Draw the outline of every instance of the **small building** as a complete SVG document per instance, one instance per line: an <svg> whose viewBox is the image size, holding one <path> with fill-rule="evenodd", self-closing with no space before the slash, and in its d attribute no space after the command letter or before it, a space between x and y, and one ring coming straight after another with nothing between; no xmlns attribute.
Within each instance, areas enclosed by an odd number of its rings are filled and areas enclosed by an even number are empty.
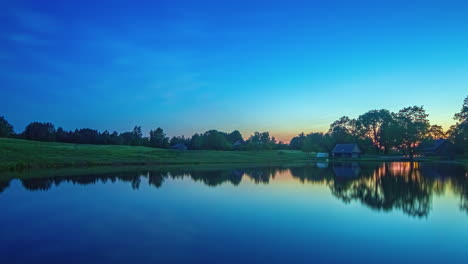
<svg viewBox="0 0 468 264"><path fill-rule="evenodd" d="M185 144L179 143L171 146L170 145L170 149L175 150L188 150L188 148Z"/></svg>
<svg viewBox="0 0 468 264"><path fill-rule="evenodd" d="M449 141L445 139L440 138L440 139L435 140L424 146L422 146L421 150L422 154L426 155L427 156L438 156L449 155L453 155L454 151L454 149L453 144Z"/></svg>
<svg viewBox="0 0 468 264"><path fill-rule="evenodd" d="M232 149L234 150L238 150L244 145L244 141L242 140L239 140L235 141L232 145Z"/></svg>
<svg viewBox="0 0 468 264"><path fill-rule="evenodd" d="M359 158L361 153L361 151L357 144L336 144L336 145L332 151L332 156L335 158Z"/></svg>
<svg viewBox="0 0 468 264"><path fill-rule="evenodd" d="M316 158L322 159L326 159L329 158L329 154L327 153L323 153L319 152L316 154Z"/></svg>

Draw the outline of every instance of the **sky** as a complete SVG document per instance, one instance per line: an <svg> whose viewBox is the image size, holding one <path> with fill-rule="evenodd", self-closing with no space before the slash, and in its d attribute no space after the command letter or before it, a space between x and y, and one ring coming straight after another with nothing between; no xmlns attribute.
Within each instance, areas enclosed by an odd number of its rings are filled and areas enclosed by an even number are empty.
<svg viewBox="0 0 468 264"><path fill-rule="evenodd" d="M344 115L355 118L369 110L383 108L393 111L412 105L424 105L431 122L447 128L454 123L453 115L460 110L463 100L468 94L468 1L202 1L106 1L52 1L0 1L0 112L20 133L31 121L50 122L65 129L88 128L121 132L132 130L135 125L140 125L145 133L161 126L169 136L190 135L214 129L228 132L237 129L246 138L255 131L268 131L278 139L286 141L301 132L325 132L333 121Z"/></svg>

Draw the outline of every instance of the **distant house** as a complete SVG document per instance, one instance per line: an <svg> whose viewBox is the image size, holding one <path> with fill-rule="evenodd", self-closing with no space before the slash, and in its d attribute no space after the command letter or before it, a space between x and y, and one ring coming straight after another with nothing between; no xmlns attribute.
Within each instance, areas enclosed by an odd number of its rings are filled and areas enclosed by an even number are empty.
<svg viewBox="0 0 468 264"><path fill-rule="evenodd" d="M420 151L421 149L422 154L429 156L433 156L450 155L454 153L454 151L453 144L449 141L445 139L440 138L422 146L421 145Z"/></svg>
<svg viewBox="0 0 468 264"><path fill-rule="evenodd" d="M170 149L175 150L188 150L188 148L185 144L179 143L171 146L170 145Z"/></svg>
<svg viewBox="0 0 468 264"><path fill-rule="evenodd" d="M242 140L239 140L235 141L232 145L232 149L237 150L241 148L244 144L244 141Z"/></svg>
<svg viewBox="0 0 468 264"><path fill-rule="evenodd" d="M332 156L335 158L343 157L344 158L356 158L360 157L361 151L357 144L337 144L332 151Z"/></svg>

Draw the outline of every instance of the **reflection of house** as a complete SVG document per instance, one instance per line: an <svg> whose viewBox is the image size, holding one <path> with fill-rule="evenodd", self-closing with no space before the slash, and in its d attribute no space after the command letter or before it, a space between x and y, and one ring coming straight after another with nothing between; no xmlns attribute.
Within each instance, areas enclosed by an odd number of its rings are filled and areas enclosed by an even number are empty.
<svg viewBox="0 0 468 264"><path fill-rule="evenodd" d="M332 168L334 173L336 177L343 178L354 178L359 176L361 171L360 167L359 167L358 163L352 162L354 163L335 164L334 163Z"/></svg>
<svg viewBox="0 0 468 264"><path fill-rule="evenodd" d="M328 168L328 162L317 162L316 165L317 168L323 169Z"/></svg>
<svg viewBox="0 0 468 264"><path fill-rule="evenodd" d="M320 152L316 154L316 158L328 158L329 156L329 154L327 153L322 153Z"/></svg>
<svg viewBox="0 0 468 264"><path fill-rule="evenodd" d="M332 149L332 154L334 158L340 157L353 158L357 158L360 156L361 152L357 144L337 144L333 150Z"/></svg>
<svg viewBox="0 0 468 264"><path fill-rule="evenodd" d="M179 144L172 145L170 148L170 149L175 150L186 150L188 149L186 145L181 143L177 143Z"/></svg>
<svg viewBox="0 0 468 264"><path fill-rule="evenodd" d="M453 153L453 146L451 142L445 139L440 138L426 145L421 147L421 150L424 155L449 155Z"/></svg>

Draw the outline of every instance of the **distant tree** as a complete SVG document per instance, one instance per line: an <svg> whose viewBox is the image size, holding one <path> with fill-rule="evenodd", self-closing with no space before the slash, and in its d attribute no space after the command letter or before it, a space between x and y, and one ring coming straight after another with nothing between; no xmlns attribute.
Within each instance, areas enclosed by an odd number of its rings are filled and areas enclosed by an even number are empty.
<svg viewBox="0 0 468 264"><path fill-rule="evenodd" d="M186 138L183 136L179 136L177 137L175 136L171 138L170 143L171 146L178 144L183 144L187 146L188 147L190 147L190 142L191 142L190 138Z"/></svg>
<svg viewBox="0 0 468 264"><path fill-rule="evenodd" d="M309 133L305 138L304 143L302 147L302 151L307 152L320 152L327 151L326 142L322 133Z"/></svg>
<svg viewBox="0 0 468 264"><path fill-rule="evenodd" d="M133 146L140 145L145 145L146 141L143 137L142 131L140 126L135 126L133 130L130 132L125 132L120 134L121 140L122 140L122 144L127 145L135 145Z"/></svg>
<svg viewBox="0 0 468 264"><path fill-rule="evenodd" d="M339 119L331 124L328 133L330 137L332 144L333 145L337 144L357 142L358 138L356 126L356 120L351 118L344 116Z"/></svg>
<svg viewBox="0 0 468 264"><path fill-rule="evenodd" d="M62 127L59 127L56 131L56 135L55 135L57 143L58 142L71 143L75 143L73 141L73 136L71 132L69 132L65 131Z"/></svg>
<svg viewBox="0 0 468 264"><path fill-rule="evenodd" d="M158 127L156 130L151 130L150 133L150 137L149 141L150 146L158 148L168 148L169 146L169 139L164 132L163 129Z"/></svg>
<svg viewBox="0 0 468 264"><path fill-rule="evenodd" d="M290 149L299 150L303 149L305 139L305 135L306 134L302 133L297 136L292 138L289 145Z"/></svg>
<svg viewBox="0 0 468 264"><path fill-rule="evenodd" d="M123 140L119 135L117 131L115 131L111 134L110 135L110 144L115 145L121 145L123 144Z"/></svg>
<svg viewBox="0 0 468 264"><path fill-rule="evenodd" d="M220 132L216 130L209 130L202 135L202 149L217 150L227 150L231 149L232 144L228 141L227 136L225 133Z"/></svg>
<svg viewBox="0 0 468 264"><path fill-rule="evenodd" d="M135 136L133 132L123 132L125 133L121 133L119 136L123 145L131 145L134 140L134 136Z"/></svg>
<svg viewBox="0 0 468 264"><path fill-rule="evenodd" d="M234 130L236 131L233 131L227 135L227 139L231 144L236 142L237 141L245 142L244 141L244 140L241 134L238 130Z"/></svg>
<svg viewBox="0 0 468 264"><path fill-rule="evenodd" d="M270 150L274 148L276 143L276 139L274 137L270 137L270 136L269 132L254 132L254 134L247 140L246 144L246 148L252 150Z"/></svg>
<svg viewBox="0 0 468 264"><path fill-rule="evenodd" d="M99 138L99 144L109 145L113 142L111 140L111 136L109 132L109 131L105 130L104 132L100 133Z"/></svg>
<svg viewBox="0 0 468 264"><path fill-rule="evenodd" d="M443 130L442 126L436 125L431 125L428 130L428 135L426 136L430 139L435 139L446 138L446 134Z"/></svg>
<svg viewBox="0 0 468 264"><path fill-rule="evenodd" d="M189 146L190 150L191 149L197 150L202 149L203 143L203 137L198 134L194 134L191 138Z"/></svg>
<svg viewBox="0 0 468 264"><path fill-rule="evenodd" d="M2 115L0 118L0 137L10 137L15 134L14 133L13 126L10 124L8 122Z"/></svg>
<svg viewBox="0 0 468 264"><path fill-rule="evenodd" d="M141 126L135 126L133 130L134 135L138 138L142 138L143 136Z"/></svg>
<svg viewBox="0 0 468 264"><path fill-rule="evenodd" d="M51 123L47 123L33 122L28 125L23 133L23 136L25 139L41 141L55 141L55 133L56 133L54 125Z"/></svg>
<svg viewBox="0 0 468 264"><path fill-rule="evenodd" d="M75 130L75 132L73 136L74 138L74 143L83 144L103 144L101 140L101 136L97 130L95 130L87 128L82 128L84 129Z"/></svg>

